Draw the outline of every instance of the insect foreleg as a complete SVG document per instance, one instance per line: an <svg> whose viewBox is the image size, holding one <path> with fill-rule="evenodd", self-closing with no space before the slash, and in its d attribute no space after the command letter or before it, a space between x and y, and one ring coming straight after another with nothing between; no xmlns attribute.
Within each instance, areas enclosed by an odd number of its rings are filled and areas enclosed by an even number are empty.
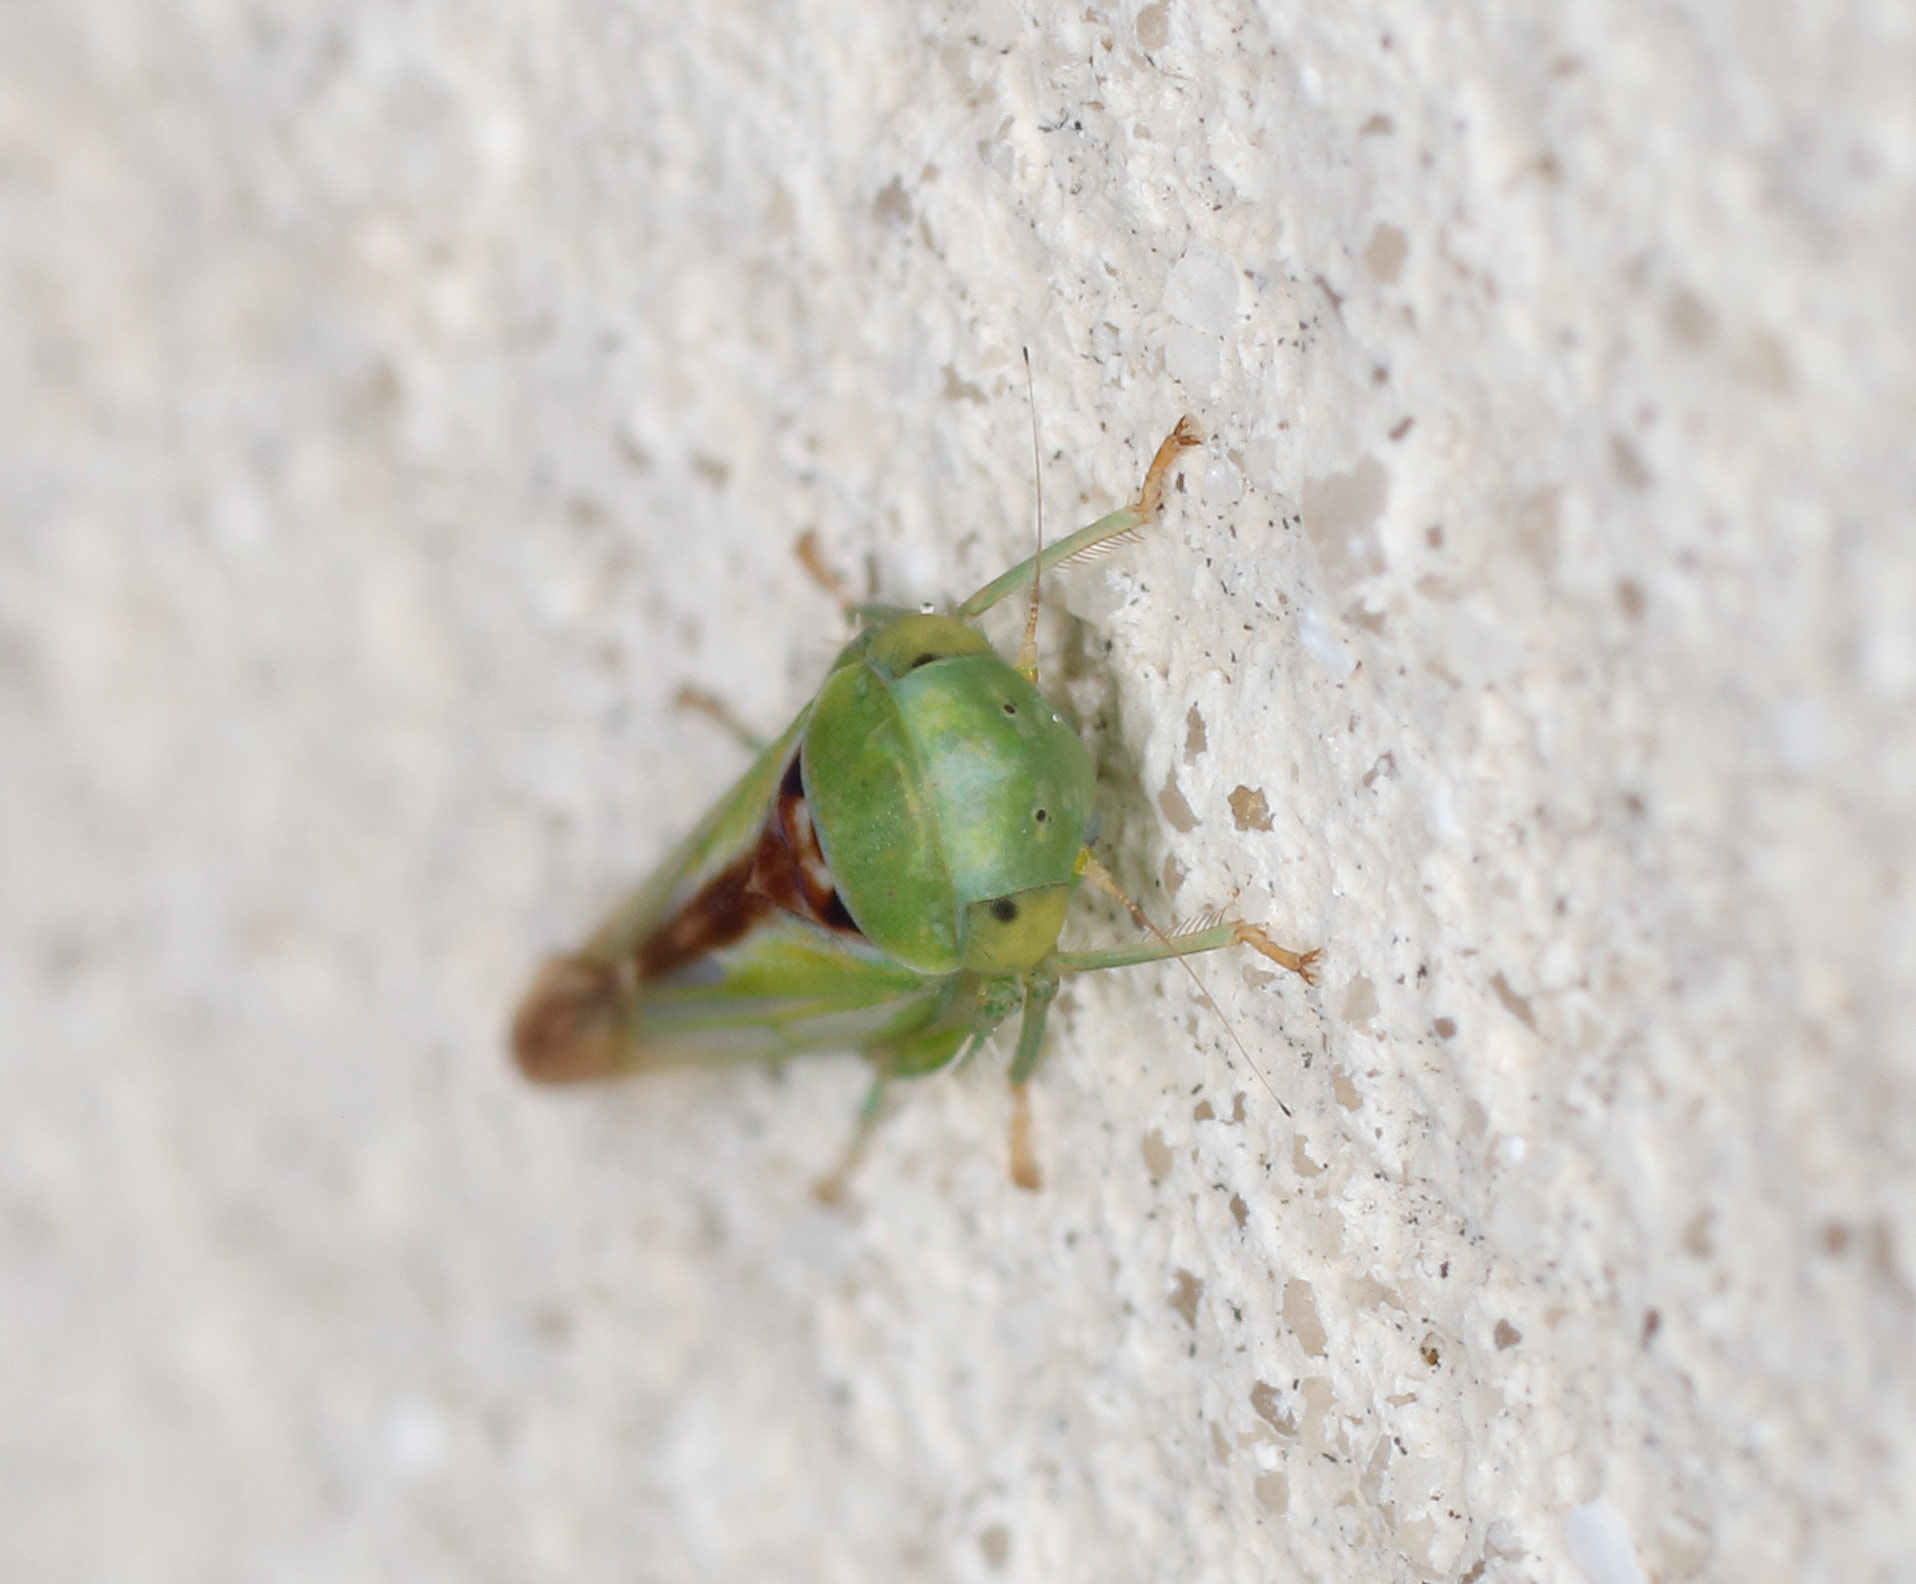
<svg viewBox="0 0 1916 1584"><path fill-rule="evenodd" d="M1025 1010L1009 1076L1013 1086L1021 1086L1029 1080L1041 1054L1044 1029L1049 1007L1058 992L1058 979L1053 973L1034 973L1026 979Z"/></svg>
<svg viewBox="0 0 1916 1584"><path fill-rule="evenodd" d="M1042 1174L1037 1165L1031 1140L1032 1124L1028 1085L1017 1084L1012 1087L1013 1107L1009 1131L1010 1174L1016 1186L1035 1192L1042 1187Z"/></svg>
<svg viewBox="0 0 1916 1584"><path fill-rule="evenodd" d="M1048 1010L1059 989L1058 978L1053 972L1034 973L1026 978L1025 1010L1010 1071L1013 1101L1010 1135L1010 1170L1014 1183L1023 1188L1036 1191L1043 1183L1031 1145L1031 1121L1027 1083L1040 1057Z"/></svg>

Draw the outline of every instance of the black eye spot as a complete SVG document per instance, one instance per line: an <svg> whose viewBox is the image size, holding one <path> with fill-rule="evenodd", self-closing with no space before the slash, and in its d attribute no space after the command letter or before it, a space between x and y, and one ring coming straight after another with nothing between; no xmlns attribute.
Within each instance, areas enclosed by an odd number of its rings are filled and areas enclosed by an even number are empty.
<svg viewBox="0 0 1916 1584"><path fill-rule="evenodd" d="M1009 701L1005 701L1002 706L1003 712L1008 716L1015 716L1018 712L1015 704Z"/></svg>
<svg viewBox="0 0 1916 1584"><path fill-rule="evenodd" d="M1048 822L1048 811L1043 808L1039 808L1034 811L1034 820L1041 824Z"/></svg>
<svg viewBox="0 0 1916 1584"><path fill-rule="evenodd" d="M999 923L1010 923L1018 917L1019 909L1016 902L1009 898L999 898L990 903L990 913Z"/></svg>

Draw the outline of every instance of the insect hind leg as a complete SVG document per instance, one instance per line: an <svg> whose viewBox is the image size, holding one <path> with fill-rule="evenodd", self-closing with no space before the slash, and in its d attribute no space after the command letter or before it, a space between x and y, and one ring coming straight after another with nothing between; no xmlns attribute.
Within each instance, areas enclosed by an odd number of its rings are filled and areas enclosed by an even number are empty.
<svg viewBox="0 0 1916 1584"><path fill-rule="evenodd" d="M1058 954L1057 963L1062 972L1085 972L1181 958L1238 945L1247 945L1270 960L1295 973L1308 984L1315 984L1321 948L1299 952L1278 945L1262 927L1239 920L1226 920L1197 929L1169 935L1157 928L1133 899L1119 887L1106 869L1086 849L1078 863L1085 880L1124 907L1137 926L1151 935L1151 941L1109 950Z"/></svg>
<svg viewBox="0 0 1916 1584"><path fill-rule="evenodd" d="M889 1074L879 1072L874 1078L859 1111L852 1133L831 1170L813 1183L812 1192L814 1199L822 1205L832 1208L842 1204L850 1177L862 1161L873 1133L882 1117L885 1096L891 1081Z"/></svg>
<svg viewBox="0 0 1916 1584"><path fill-rule="evenodd" d="M849 1180L862 1161L873 1133L883 1117L886 1093L895 1080L923 1075L951 1064L961 1054L961 1048L979 1036L973 1029L961 1027L938 1029L866 1052L875 1069L872 1082L860 1107L853 1131L833 1168L813 1184L813 1196L821 1205L836 1206L843 1202Z"/></svg>

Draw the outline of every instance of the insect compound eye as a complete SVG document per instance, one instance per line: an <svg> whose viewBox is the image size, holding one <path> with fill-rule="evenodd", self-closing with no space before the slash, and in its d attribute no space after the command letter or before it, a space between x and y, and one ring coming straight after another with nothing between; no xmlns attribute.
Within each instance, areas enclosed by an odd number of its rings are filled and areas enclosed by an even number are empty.
<svg viewBox="0 0 1916 1584"><path fill-rule="evenodd" d="M866 659L883 676L894 680L933 662L991 650L985 637L959 620L921 613L900 616L875 630L866 650Z"/></svg>
<svg viewBox="0 0 1916 1584"><path fill-rule="evenodd" d="M1019 911L1018 904L1010 898L1002 897L992 901L989 905L989 910L993 918L1002 923L1010 923L1018 917Z"/></svg>

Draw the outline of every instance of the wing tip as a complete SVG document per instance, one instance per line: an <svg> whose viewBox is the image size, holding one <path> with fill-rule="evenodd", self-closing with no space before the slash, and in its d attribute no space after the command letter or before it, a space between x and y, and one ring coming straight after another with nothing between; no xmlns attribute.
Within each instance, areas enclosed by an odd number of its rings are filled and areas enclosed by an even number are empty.
<svg viewBox="0 0 1916 1584"><path fill-rule="evenodd" d="M626 1026L627 993L614 964L588 957L558 957L545 963L523 998L511 1023L510 1044L514 1061L525 1078L544 1084L576 1083L615 1076L631 1069L630 1042Z"/></svg>

